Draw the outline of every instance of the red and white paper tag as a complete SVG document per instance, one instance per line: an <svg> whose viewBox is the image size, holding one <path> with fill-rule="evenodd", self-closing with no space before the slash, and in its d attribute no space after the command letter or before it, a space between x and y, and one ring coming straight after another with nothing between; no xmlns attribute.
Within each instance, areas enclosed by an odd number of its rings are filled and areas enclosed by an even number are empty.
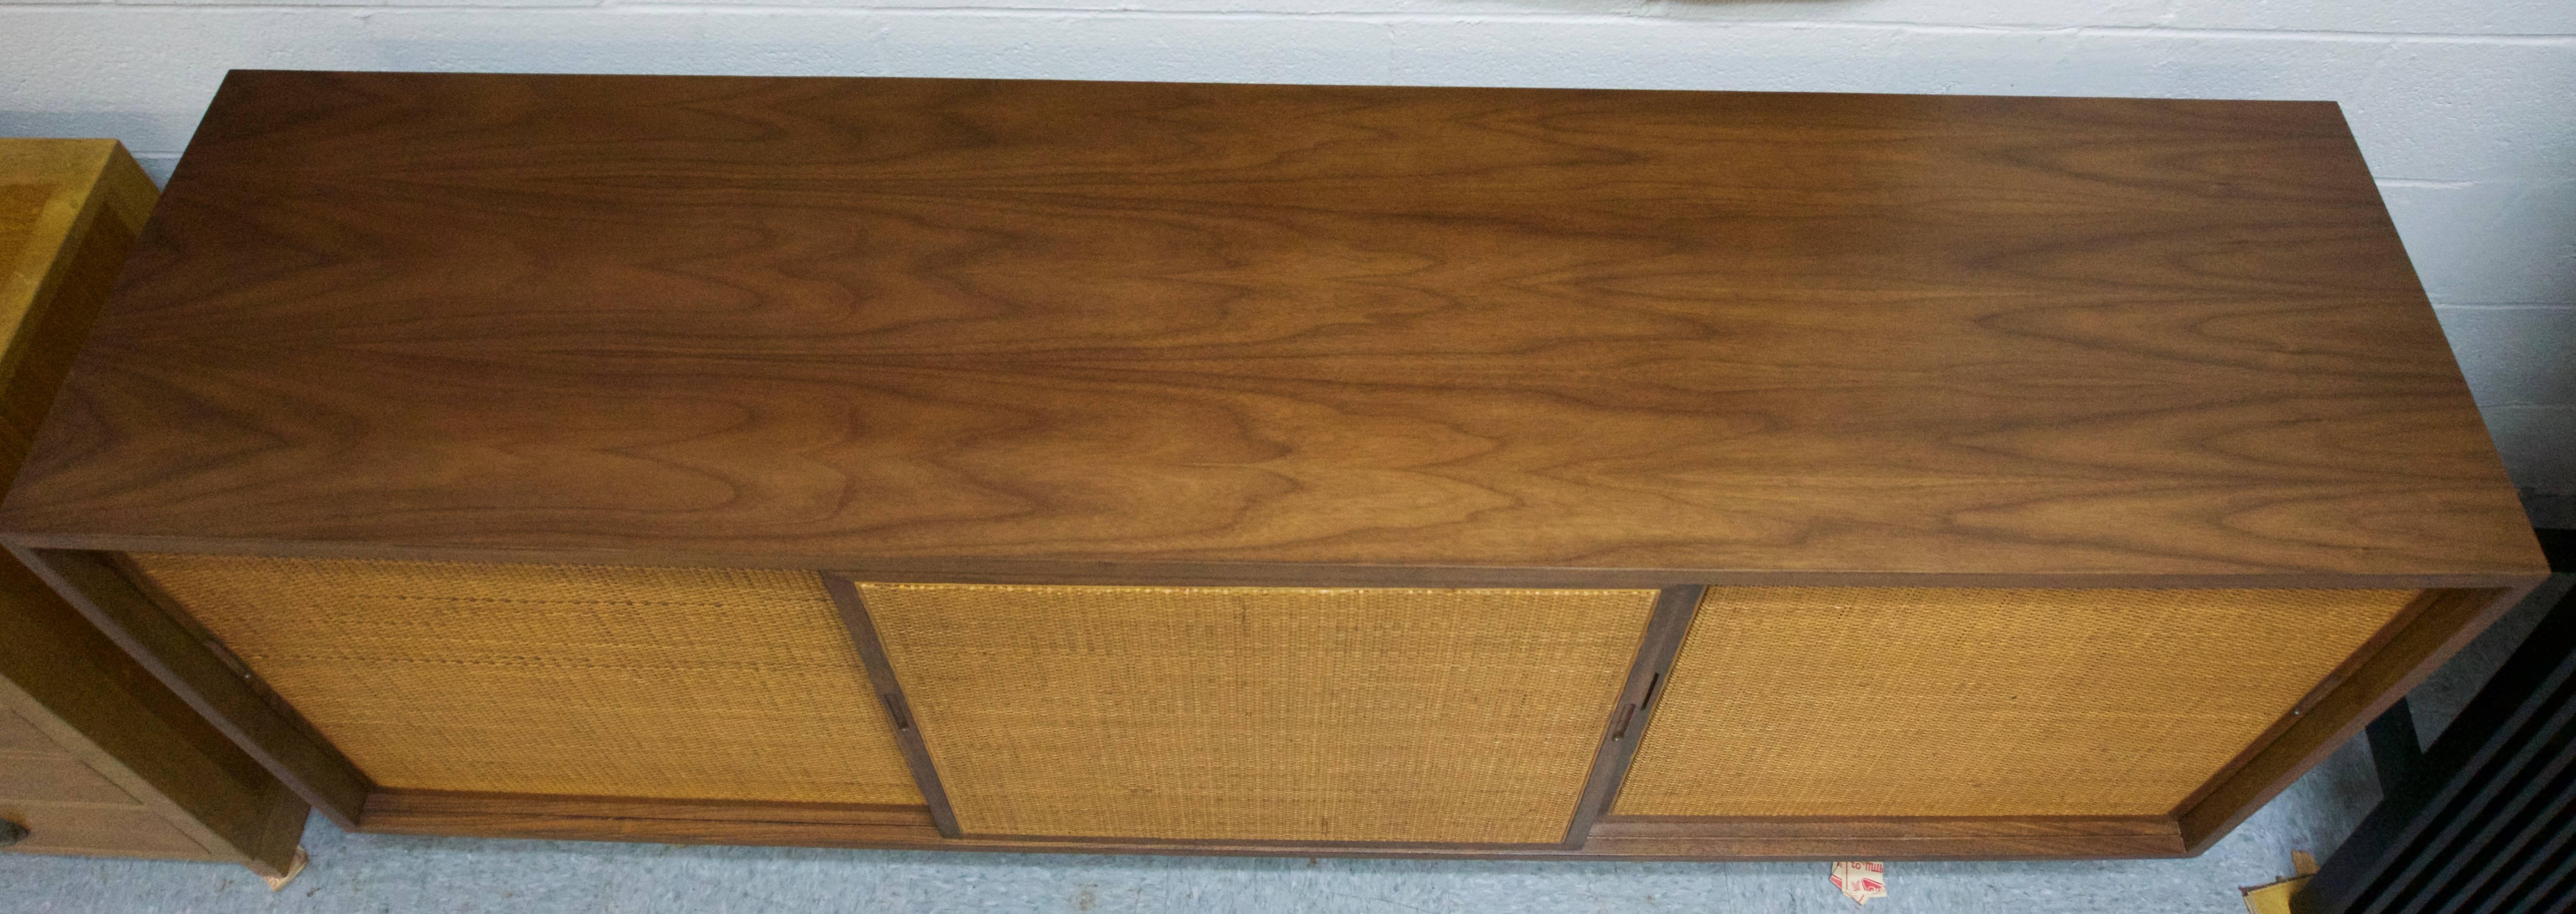
<svg viewBox="0 0 2576 914"><path fill-rule="evenodd" d="M1872 862L1834 862L1832 866L1830 881L1846 895L1863 906L1870 899L1887 897L1885 883L1884 864Z"/></svg>

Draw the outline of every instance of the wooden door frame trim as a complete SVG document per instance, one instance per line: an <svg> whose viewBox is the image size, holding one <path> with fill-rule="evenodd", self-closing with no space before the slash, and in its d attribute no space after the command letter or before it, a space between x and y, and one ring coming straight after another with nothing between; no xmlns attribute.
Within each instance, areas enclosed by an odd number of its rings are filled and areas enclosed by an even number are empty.
<svg viewBox="0 0 2576 914"><path fill-rule="evenodd" d="M1709 588L1703 585L1678 585L1660 589L1625 684L1602 731L1601 741L1567 830L1564 846L1573 850L1583 847L1592 835L1595 823L1610 811L1649 725L1661 691L1660 687L1691 628L1697 609Z"/></svg>
<svg viewBox="0 0 2576 914"><path fill-rule="evenodd" d="M901 752L940 836L953 839L963 835L938 772L919 729L914 714L877 631L852 578L832 572L820 572L820 578L836 606L840 618L862 662L867 677L895 733Z"/></svg>
<svg viewBox="0 0 2576 914"><path fill-rule="evenodd" d="M59 758L88 770L130 796L132 805L89 801L11 798L0 800L0 806L47 806L69 809L144 809L204 849L207 859L240 862L263 877L281 875L286 862L275 859L268 821L257 822L247 833L237 829L217 830L200 811L178 803L169 793L62 718L48 704L6 677L0 677L0 714L13 713L60 748ZM0 761L43 758L0 753ZM286 847L286 856L291 859L293 846Z"/></svg>
<svg viewBox="0 0 2576 914"><path fill-rule="evenodd" d="M770 845L880 849L1304 857L1392 857L1448 859L1705 861L1716 860L1962 860L2180 857L2186 854L2176 823L2159 817L1881 818L1700 819L1687 821L1611 816L1597 822L1585 845L1456 845L1349 842L1261 842L941 836L926 806L704 801L383 790L370 797L360 831L377 833L740 845Z"/></svg>
<svg viewBox="0 0 2576 914"><path fill-rule="evenodd" d="M367 799L378 787L335 747L274 706L255 686L176 617L177 608L165 605L122 567L117 553L12 547L15 555L120 648L316 810L344 829L356 828Z"/></svg>
<svg viewBox="0 0 2576 914"><path fill-rule="evenodd" d="M2206 850L2292 783L2358 734L2369 722L2410 691L2541 582L2536 580L2510 588L2428 589L2349 662L2290 714L2291 721L2269 740L2254 744L2244 756L2179 806L2173 814L2192 855Z"/></svg>
<svg viewBox="0 0 2576 914"><path fill-rule="evenodd" d="M1143 558L1054 559L963 556L889 556L855 560L849 555L774 553L750 555L668 549L570 548L494 548L464 545L313 540L225 539L184 536L16 531L0 536L11 548L105 552L163 552L293 558L675 567L752 568L846 574L869 582L1054 585L1517 588L1524 589L1657 589L1687 583L1715 587L1876 587L2144 589L2446 589L2526 586L2538 578L2528 572L2374 574L2303 570L2192 574L2140 572L1871 572L1705 568L1458 565L1368 565Z"/></svg>
<svg viewBox="0 0 2576 914"><path fill-rule="evenodd" d="M2176 804L2172 814L2178 818L2232 781L2237 774L2262 755L2295 725L2315 710L2325 698L2347 681L2382 650L2393 637L2415 623L2427 609L2441 601L2444 590L2428 589L2419 592L2305 695L2201 785Z"/></svg>

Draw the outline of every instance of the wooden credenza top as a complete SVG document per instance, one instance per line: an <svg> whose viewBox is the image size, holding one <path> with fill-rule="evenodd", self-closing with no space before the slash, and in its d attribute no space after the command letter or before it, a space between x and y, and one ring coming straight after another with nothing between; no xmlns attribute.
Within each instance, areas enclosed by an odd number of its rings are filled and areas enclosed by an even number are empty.
<svg viewBox="0 0 2576 914"><path fill-rule="evenodd" d="M865 79L369 74L238 71L223 83L0 518L18 544L225 551L290 544L317 554L444 554L821 567L1152 569L1168 574L1361 580L1436 565L1460 580L1592 582L1910 575L2187 583L2369 577L2503 583L2546 571L2506 477L2347 127L2331 103Z"/></svg>

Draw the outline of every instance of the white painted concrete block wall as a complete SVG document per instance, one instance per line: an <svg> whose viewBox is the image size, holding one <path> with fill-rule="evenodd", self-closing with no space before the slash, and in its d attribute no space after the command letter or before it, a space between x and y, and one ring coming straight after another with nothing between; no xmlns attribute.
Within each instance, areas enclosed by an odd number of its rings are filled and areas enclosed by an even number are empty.
<svg viewBox="0 0 2576 914"><path fill-rule="evenodd" d="M2576 491L2576 75L2576 0L1214 0L148 0L114 3L0 1L0 135L114 135L165 174L228 67L954 76L2330 99L2343 104L2516 477L2525 487Z"/></svg>

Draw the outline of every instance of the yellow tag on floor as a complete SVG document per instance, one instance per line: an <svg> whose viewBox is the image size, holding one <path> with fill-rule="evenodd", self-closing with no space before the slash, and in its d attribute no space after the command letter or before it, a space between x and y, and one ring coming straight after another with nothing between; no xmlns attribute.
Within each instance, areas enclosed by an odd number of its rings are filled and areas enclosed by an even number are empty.
<svg viewBox="0 0 2576 914"><path fill-rule="evenodd" d="M2249 914L2291 914L2291 899L2318 871L2318 865L2312 855L2305 851L2294 851L2292 855L2294 876L2288 879L2262 886L2240 889Z"/></svg>
<svg viewBox="0 0 2576 914"><path fill-rule="evenodd" d="M1885 886L1884 864L1873 862L1834 862L1832 866L1830 881L1858 904L1865 905L1869 899L1887 897Z"/></svg>

